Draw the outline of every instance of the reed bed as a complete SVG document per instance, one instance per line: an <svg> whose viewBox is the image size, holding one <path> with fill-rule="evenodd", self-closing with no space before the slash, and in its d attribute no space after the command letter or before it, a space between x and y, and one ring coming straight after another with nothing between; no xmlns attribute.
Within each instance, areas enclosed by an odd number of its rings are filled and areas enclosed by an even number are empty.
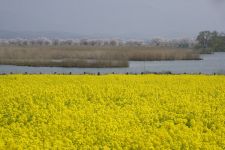
<svg viewBox="0 0 225 150"><path fill-rule="evenodd" d="M124 67L128 67L128 61L147 61L170 60L200 60L200 55L196 52L190 49L172 48L159 47L141 46L106 46L102 47L98 46L0 46L0 64L16 65L29 66L49 66L72 67Z"/></svg>

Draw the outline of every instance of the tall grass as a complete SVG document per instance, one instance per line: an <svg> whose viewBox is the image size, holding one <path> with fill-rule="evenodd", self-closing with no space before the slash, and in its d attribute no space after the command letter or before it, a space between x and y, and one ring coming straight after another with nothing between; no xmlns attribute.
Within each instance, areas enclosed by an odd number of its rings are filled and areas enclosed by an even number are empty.
<svg viewBox="0 0 225 150"><path fill-rule="evenodd" d="M189 49L168 48L162 47L136 46L106 46L102 47L98 46L0 46L0 64L20 65L31 66L51 66L74 67L128 67L128 61L140 61L169 60L193 60L200 59L199 54Z"/></svg>

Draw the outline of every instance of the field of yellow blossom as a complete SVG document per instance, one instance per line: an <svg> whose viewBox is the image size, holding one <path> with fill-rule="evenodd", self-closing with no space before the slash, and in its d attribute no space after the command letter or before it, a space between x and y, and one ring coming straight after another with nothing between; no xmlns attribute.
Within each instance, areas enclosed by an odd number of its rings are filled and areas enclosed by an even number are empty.
<svg viewBox="0 0 225 150"><path fill-rule="evenodd" d="M94 75L5 75L0 77L0 149L225 149L225 76L214 75L108 75L96 76Z"/></svg>

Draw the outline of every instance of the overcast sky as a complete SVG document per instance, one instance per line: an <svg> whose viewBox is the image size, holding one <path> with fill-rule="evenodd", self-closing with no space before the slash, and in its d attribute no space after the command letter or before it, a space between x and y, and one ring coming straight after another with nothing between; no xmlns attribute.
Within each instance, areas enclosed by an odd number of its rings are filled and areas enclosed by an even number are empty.
<svg viewBox="0 0 225 150"><path fill-rule="evenodd" d="M122 37L127 35L139 38L158 37L167 37L171 38L178 37L190 37L195 36L200 30L212 30L225 31L225 0L0 0L0 30L17 31L47 31L68 32L83 35L93 35L116 36Z"/></svg>

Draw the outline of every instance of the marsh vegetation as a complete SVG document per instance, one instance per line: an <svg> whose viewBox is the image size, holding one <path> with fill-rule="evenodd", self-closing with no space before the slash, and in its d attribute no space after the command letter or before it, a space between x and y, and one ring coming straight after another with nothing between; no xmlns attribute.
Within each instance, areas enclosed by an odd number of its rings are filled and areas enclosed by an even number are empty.
<svg viewBox="0 0 225 150"><path fill-rule="evenodd" d="M143 61L176 60L199 60L200 56L199 54L190 49L178 48L147 46L95 46L61 45L27 46L9 45L0 46L0 64L8 65L29 66L45 66L52 67L50 66L71 67L87 67L91 68L106 67L128 67L130 61Z"/></svg>

